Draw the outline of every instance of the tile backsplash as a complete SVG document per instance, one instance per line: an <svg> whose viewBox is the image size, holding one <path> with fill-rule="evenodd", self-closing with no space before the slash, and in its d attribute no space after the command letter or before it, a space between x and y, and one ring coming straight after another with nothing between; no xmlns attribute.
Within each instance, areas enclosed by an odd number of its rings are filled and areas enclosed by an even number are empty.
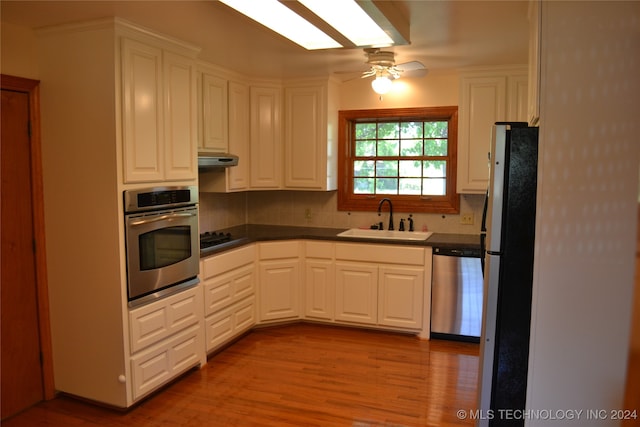
<svg viewBox="0 0 640 427"><path fill-rule="evenodd" d="M387 226L388 220L388 213L386 205L380 218L376 212L350 212L337 210L337 192L284 191L258 191L254 192L228 193L200 193L200 231L213 231L247 223L254 224L304 226L338 228L346 228L367 227L381 221ZM473 225L460 224L461 215L412 213L416 230L427 230L442 233L479 234L484 200L484 195L461 195L460 212L473 214ZM407 218L410 212L394 212L394 219L397 229L400 218Z"/></svg>

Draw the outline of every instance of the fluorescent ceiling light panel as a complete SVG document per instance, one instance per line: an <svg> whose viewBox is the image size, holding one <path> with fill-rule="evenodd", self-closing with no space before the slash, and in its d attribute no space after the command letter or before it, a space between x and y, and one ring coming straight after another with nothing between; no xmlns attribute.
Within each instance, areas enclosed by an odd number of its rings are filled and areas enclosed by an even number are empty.
<svg viewBox="0 0 640 427"><path fill-rule="evenodd" d="M243 14L307 49L311 50L343 47L330 37L277 0L220 0L221 2Z"/></svg>
<svg viewBox="0 0 640 427"><path fill-rule="evenodd" d="M357 46L371 46L375 47L388 46L392 45L394 41L354 0L300 0L298 1L350 40Z"/></svg>

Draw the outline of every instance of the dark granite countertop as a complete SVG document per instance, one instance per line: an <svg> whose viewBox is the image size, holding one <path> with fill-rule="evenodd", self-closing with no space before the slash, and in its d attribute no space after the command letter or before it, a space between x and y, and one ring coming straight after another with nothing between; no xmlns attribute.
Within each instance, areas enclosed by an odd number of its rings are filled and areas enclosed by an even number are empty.
<svg viewBox="0 0 640 427"><path fill-rule="evenodd" d="M353 242L383 244L439 247L444 248L480 248L480 235L475 235L440 233L435 233L424 241L415 241L383 239L377 240L347 237L335 237L346 229L315 227L286 226L247 224L216 231L232 234L233 240L226 243L202 250L201 257L219 253L254 242L297 239L327 240L343 242Z"/></svg>

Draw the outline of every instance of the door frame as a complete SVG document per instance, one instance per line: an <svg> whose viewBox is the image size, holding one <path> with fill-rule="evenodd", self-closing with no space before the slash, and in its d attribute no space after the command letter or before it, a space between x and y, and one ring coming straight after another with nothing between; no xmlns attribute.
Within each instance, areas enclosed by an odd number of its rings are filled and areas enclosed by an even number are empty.
<svg viewBox="0 0 640 427"><path fill-rule="evenodd" d="M44 209L43 178L40 121L40 81L2 74L0 74L0 85L2 90L12 90L29 94L29 113L31 132L30 138L31 184L33 215L35 269L39 332L42 369L42 379L44 398L49 400L55 397L55 389L53 367L52 340L51 335L49 300L47 278Z"/></svg>

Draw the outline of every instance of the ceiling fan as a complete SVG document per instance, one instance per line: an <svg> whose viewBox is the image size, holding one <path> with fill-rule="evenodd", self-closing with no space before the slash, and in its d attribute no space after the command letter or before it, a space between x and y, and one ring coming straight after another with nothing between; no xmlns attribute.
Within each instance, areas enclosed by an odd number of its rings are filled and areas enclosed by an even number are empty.
<svg viewBox="0 0 640 427"><path fill-rule="evenodd" d="M412 61L399 64L395 64L395 52L383 51L378 48L365 48L364 51L367 59L365 62L370 68L362 73L361 78L376 77L372 82L373 90L381 95L387 92L391 87L392 81L402 77L406 78L411 77L422 77L426 75L428 71L422 63L418 61Z"/></svg>

